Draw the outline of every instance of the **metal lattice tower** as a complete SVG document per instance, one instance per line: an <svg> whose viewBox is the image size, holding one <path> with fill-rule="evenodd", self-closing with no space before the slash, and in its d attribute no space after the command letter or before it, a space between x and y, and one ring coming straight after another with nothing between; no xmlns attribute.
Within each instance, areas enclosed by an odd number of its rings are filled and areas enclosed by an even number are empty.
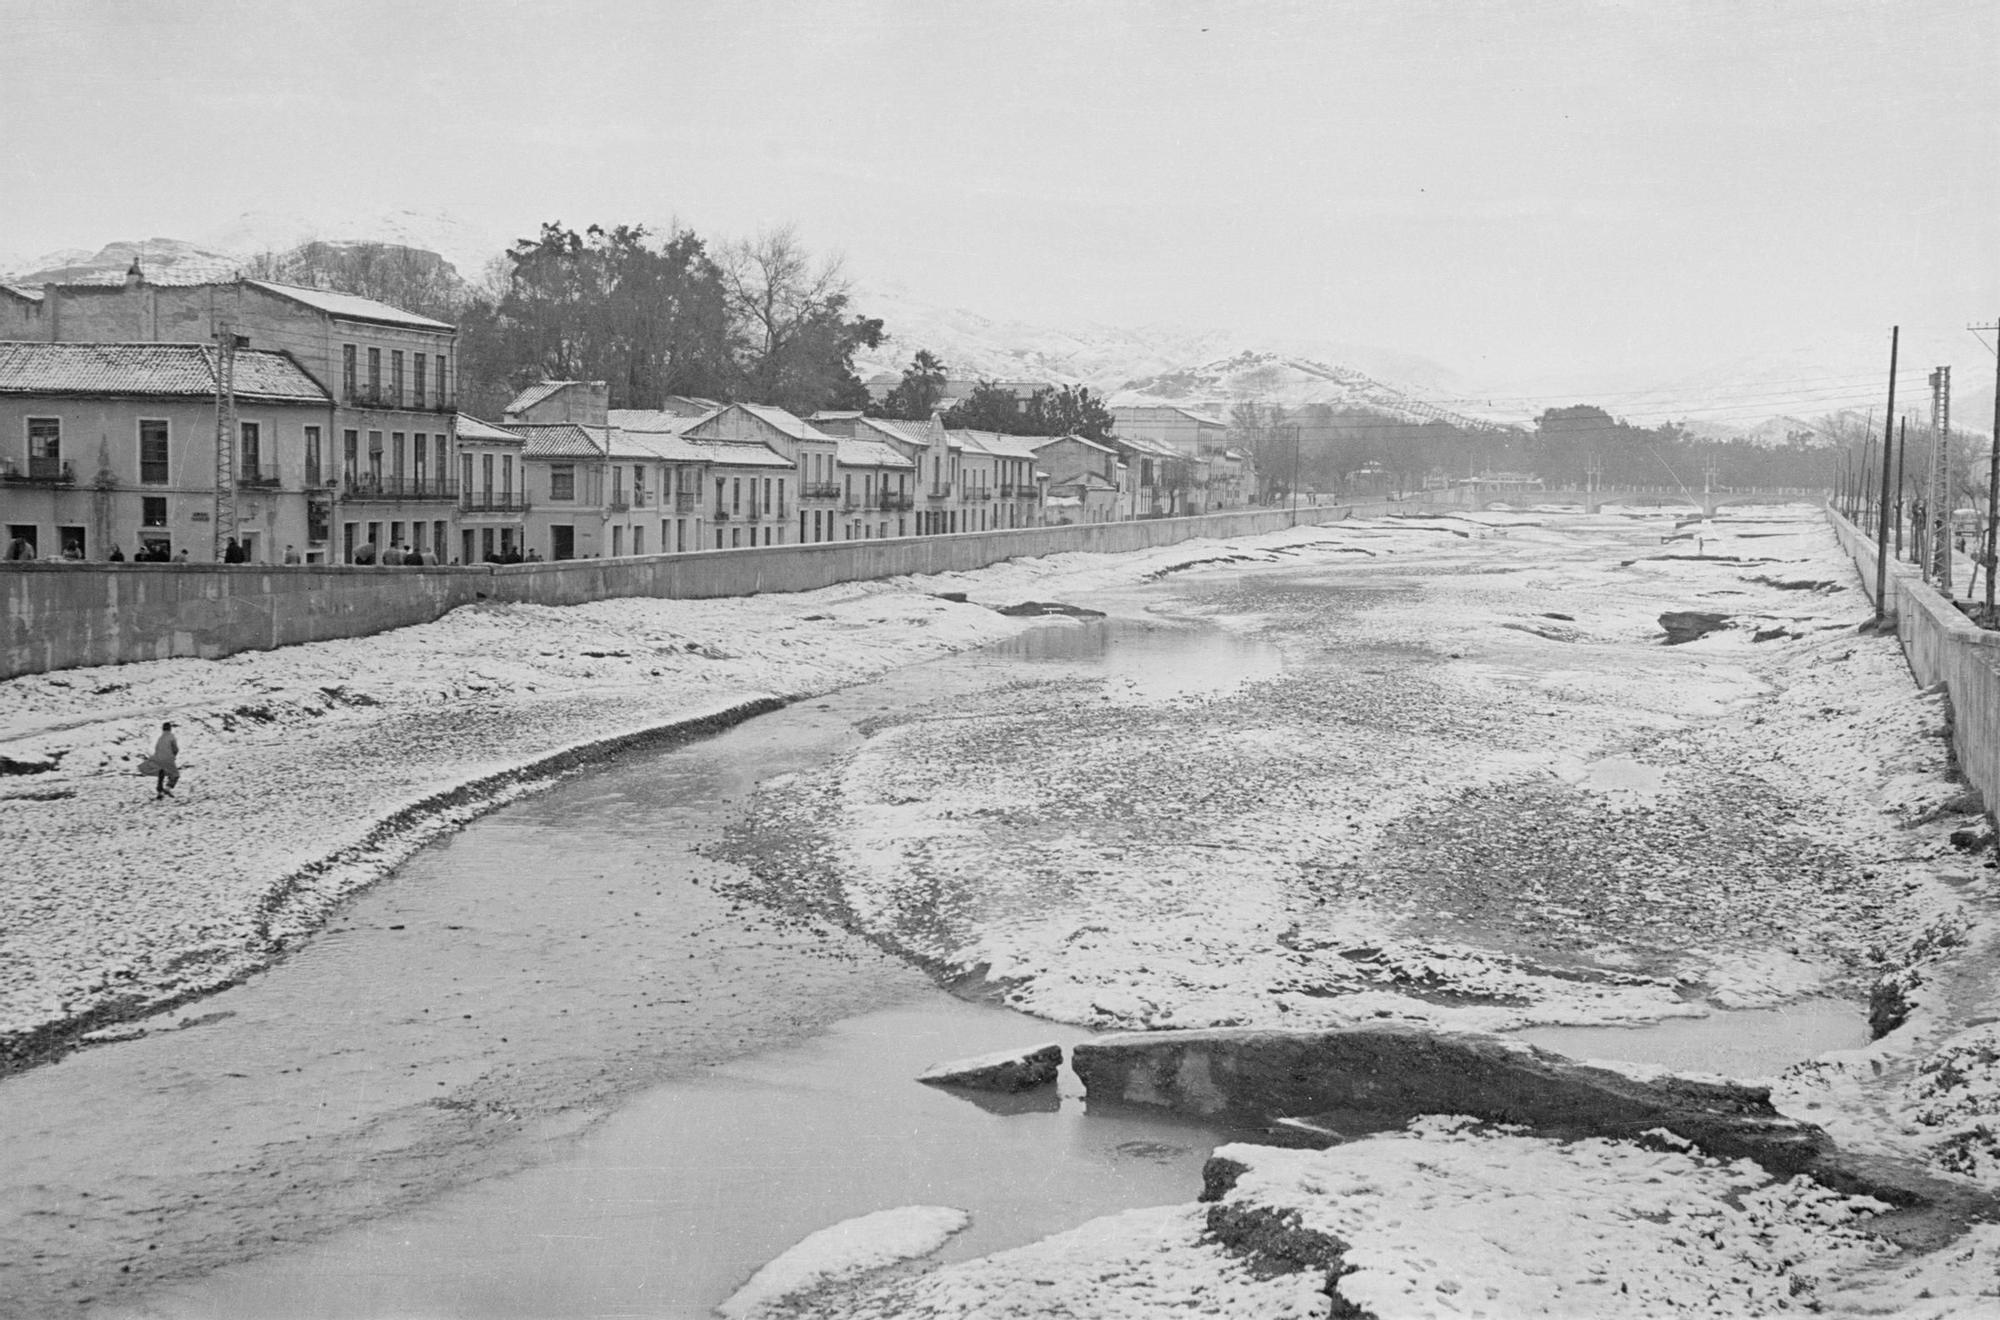
<svg viewBox="0 0 2000 1320"><path fill-rule="evenodd" d="M1950 487L1949 417L1950 395L1950 367L1940 365L1928 378L1932 389L1931 425L1933 434L1930 479L1927 492L1930 545L1928 551L1927 575L1943 595L1950 596L1952 589L1952 497Z"/></svg>
<svg viewBox="0 0 2000 1320"><path fill-rule="evenodd" d="M236 480L237 418L233 378L236 338L232 326L226 321L219 324L216 331L215 369L216 393L215 480L212 558L220 561L228 539L236 536L237 524Z"/></svg>

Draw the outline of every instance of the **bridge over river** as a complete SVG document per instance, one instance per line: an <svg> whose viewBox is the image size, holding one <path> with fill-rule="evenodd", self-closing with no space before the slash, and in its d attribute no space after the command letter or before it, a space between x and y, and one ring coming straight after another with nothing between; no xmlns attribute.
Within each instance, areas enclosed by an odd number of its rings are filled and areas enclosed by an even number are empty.
<svg viewBox="0 0 2000 1320"><path fill-rule="evenodd" d="M1502 483L1462 485L1467 502L1474 508L1532 505L1580 505L1585 513L1598 513L1604 505L1698 508L1704 517L1713 517L1722 507L1824 500L1829 492L1811 488L1726 488L1694 492L1675 487L1603 487L1542 489Z"/></svg>

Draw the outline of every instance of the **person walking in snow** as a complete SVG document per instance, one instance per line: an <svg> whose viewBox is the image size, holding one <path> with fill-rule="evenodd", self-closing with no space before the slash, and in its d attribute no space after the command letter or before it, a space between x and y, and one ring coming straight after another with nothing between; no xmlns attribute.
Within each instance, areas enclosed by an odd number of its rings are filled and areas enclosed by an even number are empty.
<svg viewBox="0 0 2000 1320"><path fill-rule="evenodd" d="M147 758L143 768L149 768L156 776L156 800L171 795L180 777L177 761L178 747L174 721L163 722L161 733L151 756Z"/></svg>

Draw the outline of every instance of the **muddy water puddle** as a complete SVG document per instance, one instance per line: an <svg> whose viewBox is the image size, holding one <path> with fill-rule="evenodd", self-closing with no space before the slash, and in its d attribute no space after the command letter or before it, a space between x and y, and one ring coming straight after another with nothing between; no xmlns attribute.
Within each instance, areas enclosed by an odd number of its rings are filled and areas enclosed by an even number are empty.
<svg viewBox="0 0 2000 1320"><path fill-rule="evenodd" d="M1125 618L1110 617L1049 623L952 663L980 667L1029 665L1064 669L1101 680L1109 697L1137 702L1160 702L1182 697L1223 697L1250 683L1278 676L1283 670L1280 650L1267 642L1209 627L1173 626Z"/></svg>
<svg viewBox="0 0 2000 1320"><path fill-rule="evenodd" d="M1859 1048L1870 1041L1865 1006L1816 997L1772 1009L1717 1010L1703 1017L1670 1019L1646 1026L1552 1026L1523 1029L1508 1037L1577 1058L1657 1065L1681 1073L1710 1073L1739 1078L1773 1077L1790 1065L1836 1050Z"/></svg>
<svg viewBox="0 0 2000 1320"><path fill-rule="evenodd" d="M722 1065L636 1096L562 1160L443 1197L418 1212L355 1229L299 1251L223 1271L150 1298L147 1316L220 1318L282 1315L320 1320L389 1316L705 1316L764 1263L813 1231L872 1211L912 1204L949 1205L969 1211L972 1224L932 1258L947 1261L1003 1250L1127 1207L1193 1200L1210 1148L1237 1135L1123 1107L1085 1113L1078 1081L1065 1068L1061 1087L1006 1098L940 1090L911 1080L929 1064L995 1049L1081 1039L1084 1033L939 994L842 1022L815 1040Z"/></svg>

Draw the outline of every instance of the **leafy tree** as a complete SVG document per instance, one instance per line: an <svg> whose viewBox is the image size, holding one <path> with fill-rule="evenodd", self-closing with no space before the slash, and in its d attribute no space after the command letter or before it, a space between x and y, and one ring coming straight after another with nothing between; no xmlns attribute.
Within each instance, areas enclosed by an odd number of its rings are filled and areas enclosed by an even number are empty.
<svg viewBox="0 0 2000 1320"><path fill-rule="evenodd" d="M985 430L1011 434L1032 434L1025 425L1019 401L1010 390L991 381L981 380L970 394L946 412L942 420L948 428Z"/></svg>
<svg viewBox="0 0 2000 1320"><path fill-rule="evenodd" d="M1036 391L1029 400L1023 413L1021 433L1037 435L1075 435L1101 442L1113 431L1115 421L1108 408L1085 386L1063 385Z"/></svg>
<svg viewBox="0 0 2000 1320"><path fill-rule="evenodd" d="M431 251L384 243L334 243L312 241L282 253L267 251L250 258L241 272L246 277L368 297L423 316L450 322L471 298L472 290L448 261Z"/></svg>
<svg viewBox="0 0 2000 1320"><path fill-rule="evenodd" d="M948 369L943 361L926 349L919 349L904 372L901 381L889 391L878 410L871 409L872 414L894 419L921 421L929 419L936 410L946 388Z"/></svg>
<svg viewBox="0 0 2000 1320"><path fill-rule="evenodd" d="M718 394L735 376L721 273L696 235L682 229L657 246L644 226L592 227L581 234L557 224L545 224L537 238L518 242L509 251L505 285L489 315L469 315L466 342L483 368L517 386L541 378L607 380L615 407L655 407L669 394Z"/></svg>

